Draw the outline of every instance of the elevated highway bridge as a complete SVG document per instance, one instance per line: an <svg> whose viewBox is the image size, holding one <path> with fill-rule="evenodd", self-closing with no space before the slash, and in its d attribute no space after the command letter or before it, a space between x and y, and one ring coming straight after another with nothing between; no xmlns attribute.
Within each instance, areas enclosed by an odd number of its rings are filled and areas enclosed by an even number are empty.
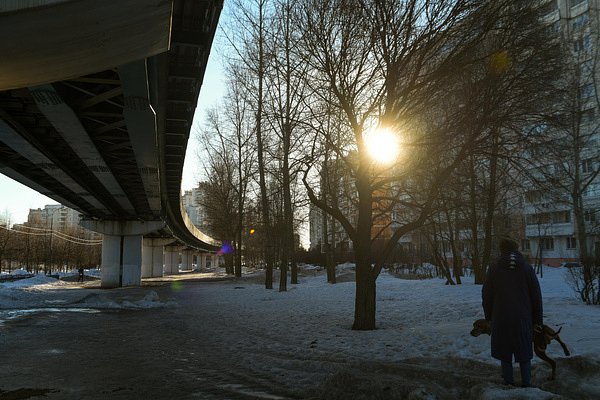
<svg viewBox="0 0 600 400"><path fill-rule="evenodd" d="M181 182L184 160L193 117L209 54L222 7L222 0L5 0L0 5L0 172L29 187L81 213L83 226L103 234L102 265L102 286L109 287L139 284L142 276L156 276L163 273L163 245L172 245L174 250L186 248L197 253L213 253L220 247L217 242L194 227L181 204ZM167 260L167 272L177 272L177 263L170 254ZM187 252L183 264L190 264Z"/></svg>

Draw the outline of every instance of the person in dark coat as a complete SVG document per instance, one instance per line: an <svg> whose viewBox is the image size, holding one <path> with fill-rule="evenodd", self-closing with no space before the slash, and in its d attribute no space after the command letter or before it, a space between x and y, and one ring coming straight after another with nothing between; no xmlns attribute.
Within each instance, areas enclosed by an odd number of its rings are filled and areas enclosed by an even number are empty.
<svg viewBox="0 0 600 400"><path fill-rule="evenodd" d="M514 385L513 370L513 360L520 363L521 381L523 387L531 386L531 360L533 356L533 339L534 329L541 329L543 321L542 297L539 282L533 269L526 261L518 249L517 243L511 239L505 238L500 241L500 256L488 271L487 277L482 289L482 296L485 319L491 322L491 353L493 357L501 361L502 373L505 384Z"/></svg>

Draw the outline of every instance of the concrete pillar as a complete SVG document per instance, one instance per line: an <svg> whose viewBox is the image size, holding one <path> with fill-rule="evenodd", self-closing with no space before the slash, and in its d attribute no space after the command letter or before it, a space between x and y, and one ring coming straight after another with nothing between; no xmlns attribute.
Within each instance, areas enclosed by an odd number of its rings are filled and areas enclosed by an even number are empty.
<svg viewBox="0 0 600 400"><path fill-rule="evenodd" d="M164 274L179 274L179 252L185 247L181 246L164 246L164 255L165 267Z"/></svg>
<svg viewBox="0 0 600 400"><path fill-rule="evenodd" d="M171 243L175 240L171 238L143 238L142 257L142 278L155 277L163 277L163 246Z"/></svg>
<svg viewBox="0 0 600 400"><path fill-rule="evenodd" d="M179 251L168 250L165 247L164 256L165 265L164 274L177 274L179 271L178 267L179 259Z"/></svg>
<svg viewBox="0 0 600 400"><path fill-rule="evenodd" d="M142 250L142 243L143 235L163 228L165 224L161 221L114 221L82 220L79 224L86 228L103 234L102 261L101 286L105 288L128 286L139 286L141 282Z"/></svg>
<svg viewBox="0 0 600 400"><path fill-rule="evenodd" d="M201 266L200 265L200 258L199 253L195 252L193 256L193 268L195 271L199 271Z"/></svg>
<svg viewBox="0 0 600 400"><path fill-rule="evenodd" d="M200 256L200 261L199 261L201 268L206 269L207 267L207 253L201 253Z"/></svg>
<svg viewBox="0 0 600 400"><path fill-rule="evenodd" d="M141 282L142 235L126 236L122 235L118 236L104 234L102 246L102 261L101 286L106 288L128 286L139 286Z"/></svg>
<svg viewBox="0 0 600 400"><path fill-rule="evenodd" d="M216 254L212 254L212 267L215 268L219 266L219 256Z"/></svg>
<svg viewBox="0 0 600 400"><path fill-rule="evenodd" d="M182 251L182 270L191 270L192 268L192 262L193 254L192 250L187 249Z"/></svg>

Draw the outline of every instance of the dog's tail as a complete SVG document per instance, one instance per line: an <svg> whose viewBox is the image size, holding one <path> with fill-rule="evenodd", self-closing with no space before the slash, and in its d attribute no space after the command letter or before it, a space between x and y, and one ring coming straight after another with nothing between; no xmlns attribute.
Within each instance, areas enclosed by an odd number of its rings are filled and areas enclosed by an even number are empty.
<svg viewBox="0 0 600 400"><path fill-rule="evenodd" d="M562 325L554 334L553 336L555 337L555 336L559 335L560 331L561 333L562 327Z"/></svg>

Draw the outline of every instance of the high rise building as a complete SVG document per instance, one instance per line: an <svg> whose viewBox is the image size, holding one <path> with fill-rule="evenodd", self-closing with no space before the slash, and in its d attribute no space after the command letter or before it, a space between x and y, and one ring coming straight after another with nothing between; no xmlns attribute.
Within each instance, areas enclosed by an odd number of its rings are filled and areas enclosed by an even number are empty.
<svg viewBox="0 0 600 400"><path fill-rule="evenodd" d="M544 20L570 50L565 60L567 67L563 79L566 90L557 95L557 110L564 124L563 128L539 127L540 135L546 138L546 143L530 153L540 161L537 177L541 185L534 185L525 193L524 200L525 239L522 244L524 251L529 252L530 257L541 261L545 264L557 266L562 262L579 260L581 245L586 245L590 252L598 254L600 247L597 220L600 207L600 183L596 177L600 167L599 160L600 122L597 80L600 65L599 50L600 19L598 10L600 0L551 0L544 3ZM580 225L585 225L587 244L579 241L577 216L581 214Z"/></svg>
<svg viewBox="0 0 600 400"><path fill-rule="evenodd" d="M199 229L206 232L206 228L205 224L206 218L206 211L202 204L202 200L205 196L205 192L202 181L197 187L190 190L186 190L182 196L182 203L192 223Z"/></svg>
<svg viewBox="0 0 600 400"><path fill-rule="evenodd" d="M28 216L27 225L39 227L51 227L56 230L62 230L74 228L79 228L80 213L63 205L57 204L55 205L47 205L42 209L30 209Z"/></svg>

